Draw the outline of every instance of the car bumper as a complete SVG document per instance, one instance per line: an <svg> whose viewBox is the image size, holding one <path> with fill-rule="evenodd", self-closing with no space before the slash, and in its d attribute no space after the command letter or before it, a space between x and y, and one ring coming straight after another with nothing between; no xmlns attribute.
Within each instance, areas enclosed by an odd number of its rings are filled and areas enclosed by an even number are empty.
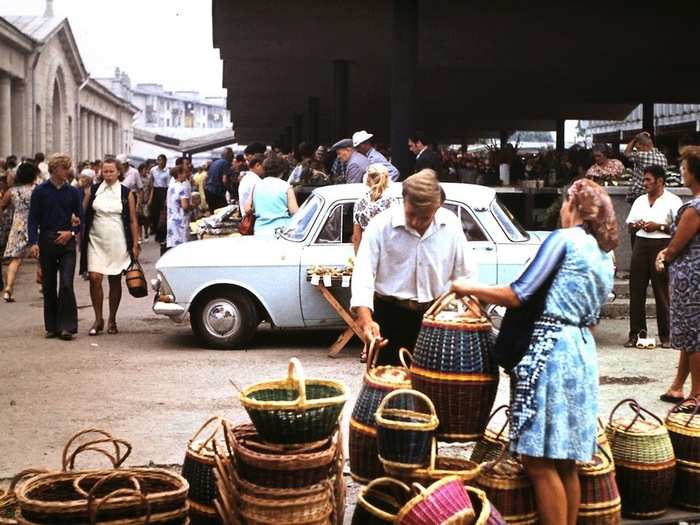
<svg viewBox="0 0 700 525"><path fill-rule="evenodd" d="M183 321L186 315L187 311L185 307L176 303L169 303L157 301L153 305L153 310L156 314L170 317L172 321L179 322Z"/></svg>

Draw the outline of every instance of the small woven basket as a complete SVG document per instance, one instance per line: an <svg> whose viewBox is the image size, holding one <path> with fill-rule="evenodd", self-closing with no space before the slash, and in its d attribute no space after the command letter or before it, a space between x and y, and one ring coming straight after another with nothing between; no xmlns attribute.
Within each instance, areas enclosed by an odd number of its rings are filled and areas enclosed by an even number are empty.
<svg viewBox="0 0 700 525"><path fill-rule="evenodd" d="M385 477L372 480L358 495L356 507L352 519L351 525L386 525L393 524L400 510L411 498L411 489L401 481L390 478Z"/></svg>
<svg viewBox="0 0 700 525"><path fill-rule="evenodd" d="M700 463L687 462L682 460L678 460L674 490L672 499L672 503L676 506L696 511L700 510Z"/></svg>
<svg viewBox="0 0 700 525"><path fill-rule="evenodd" d="M15 489L20 482L28 478L48 472L46 470L34 469L27 469L15 475L11 482L7 492L3 494L0 491L0 525L16 525L17 521L15 515L17 507L17 501L15 493Z"/></svg>
<svg viewBox="0 0 700 525"><path fill-rule="evenodd" d="M489 499L499 510L503 518L508 524L531 525L538 521L533 487L519 461L506 455L505 450L497 461L482 466L481 473L475 484L484 491Z"/></svg>
<svg viewBox="0 0 700 525"><path fill-rule="evenodd" d="M288 367L288 378L281 380L257 383L245 389L240 395L240 401L248 413L260 436L269 443L284 444L308 443L328 438L337 424L347 398L346 387L341 382L318 379L306 379L301 364L297 358L291 358Z"/></svg>
<svg viewBox="0 0 700 525"><path fill-rule="evenodd" d="M375 366L378 355L373 339L369 345L368 352L367 369L363 378L363 384L359 394L350 419L349 442L349 459L351 476L358 482L367 483L371 480L384 475L384 470L378 458L375 414L385 396L393 390L411 388L410 378L407 368L392 366Z"/></svg>
<svg viewBox="0 0 700 525"><path fill-rule="evenodd" d="M615 477L615 467L610 456L599 444L600 452L595 454L591 462L577 465L581 490L581 500L579 509L578 520L578 525L618 525L621 520L621 501Z"/></svg>
<svg viewBox="0 0 700 525"><path fill-rule="evenodd" d="M474 447L470 459L472 461L480 464L497 460L503 450L508 448L509 444L508 433L508 428L510 416L510 409L508 405L502 405L493 411L488 420L486 429L481 437L479 438ZM506 418L503 424L496 430L492 429L489 425L496 415L504 410Z"/></svg>
<svg viewBox="0 0 700 525"><path fill-rule="evenodd" d="M319 443L303 446L286 447L281 445L266 444L251 425L241 425L231 429L224 423L227 428L227 434L240 476L247 481L257 485L273 488L296 488L315 484L327 479L332 475L342 445L337 431L332 437Z"/></svg>
<svg viewBox="0 0 700 525"><path fill-rule="evenodd" d="M410 368L412 387L424 393L434 402L440 423L438 434L442 441L474 441L484 433L495 399L499 380L498 368L491 357L494 341L492 326L475 299L467 298L457 301L454 294L449 294L437 300L426 313L424 317Z"/></svg>
<svg viewBox="0 0 700 525"><path fill-rule="evenodd" d="M452 525L471 525L475 519L475 511L468 494L460 478L456 476L449 476L432 484L426 489L416 483L412 485L419 494L411 499L400 511L395 521L396 525L440 525L446 523Z"/></svg>
<svg viewBox="0 0 700 525"><path fill-rule="evenodd" d="M661 516L665 513L670 503L673 489L676 467L676 461L667 429L659 418L639 405L635 400L626 399L617 404L611 413L606 431L613 455L615 465L618 488L622 499L622 516L638 519L649 519ZM614 418L615 412L626 403L635 415L631 418Z"/></svg>
<svg viewBox="0 0 700 525"><path fill-rule="evenodd" d="M700 463L700 417L696 417L700 408L700 399L692 397L685 400L672 409L668 414L665 421L674 450L677 459L692 463ZM689 408L693 409L689 412L685 412Z"/></svg>
<svg viewBox="0 0 700 525"><path fill-rule="evenodd" d="M398 389L385 396L376 413L377 431L377 446L380 459L385 468L389 466L399 468L415 468L428 465L430 457L430 447L439 422L435 414L435 408L431 400L422 393L415 390L405 389Z"/></svg>
<svg viewBox="0 0 700 525"><path fill-rule="evenodd" d="M222 452L226 450L223 444L223 420L219 415L210 418L205 422L188 442L182 469L182 475L188 482L190 486L188 498L198 504L196 508L207 507L212 512L216 512L213 508L213 502L216 496L216 489L213 471L215 467L214 457L217 451ZM205 438L199 438L207 429L211 430L213 426L213 431ZM219 438L219 446L214 442Z"/></svg>

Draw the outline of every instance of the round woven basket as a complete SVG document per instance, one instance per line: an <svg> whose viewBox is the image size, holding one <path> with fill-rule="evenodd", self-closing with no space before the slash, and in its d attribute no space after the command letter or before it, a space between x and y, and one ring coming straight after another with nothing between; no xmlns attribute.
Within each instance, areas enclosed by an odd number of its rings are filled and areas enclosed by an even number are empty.
<svg viewBox="0 0 700 525"><path fill-rule="evenodd" d="M431 400L422 393L415 390L405 389L397 389L385 396L376 412L377 434L377 445L380 460L385 468L389 466L399 468L415 468L427 465L430 458L430 447L433 440L435 430L438 426L439 422L435 414L435 408Z"/></svg>
<svg viewBox="0 0 700 525"><path fill-rule="evenodd" d="M509 524L530 525L537 522L537 514L533 487L519 461L503 453L499 459L495 461L482 466L481 472L475 484L485 492L488 498L499 510L503 518Z"/></svg>
<svg viewBox="0 0 700 525"><path fill-rule="evenodd" d="M508 434L508 430L510 415L510 410L508 405L502 405L492 412L487 423L487 427L482 435L475 444L470 458L472 462L483 463L493 461L499 457L503 450L508 448L509 443ZM494 429L489 426L495 416L502 411L505 411L506 418L502 425L498 428Z"/></svg>
<svg viewBox="0 0 700 525"><path fill-rule="evenodd" d="M188 495L189 499L203 506L213 509L212 505L217 493L214 478L215 457L216 452L225 453L226 449L223 439L223 419L219 416L213 416L205 422L188 442L181 474L188 482L190 487ZM201 437L203 433L208 430L209 434L205 437Z"/></svg>
<svg viewBox="0 0 700 525"><path fill-rule="evenodd" d="M700 463L688 462L682 460L678 460L674 490L672 500L673 504L680 507L696 511L700 510Z"/></svg>
<svg viewBox="0 0 700 525"><path fill-rule="evenodd" d="M581 525L612 525L619 524L621 520L621 500L615 477L615 468L611 458L599 444L600 452L595 454L591 462L577 465L581 489L581 500L577 522Z"/></svg>
<svg viewBox="0 0 700 525"><path fill-rule="evenodd" d="M424 316L410 369L413 388L424 393L434 402L440 423L438 434L442 441L470 441L478 439L484 432L495 400L499 379L498 368L491 357L494 340L492 326L475 299L456 300L452 293L437 300Z"/></svg>
<svg viewBox="0 0 700 525"><path fill-rule="evenodd" d="M369 345L368 352L367 369L363 378L363 383L351 416L349 426L349 460L351 476L358 482L366 483L385 474L378 457L375 414L385 396L392 391L399 389L407 389L411 387L410 378L407 368L392 366L375 366L378 354L373 340Z"/></svg>
<svg viewBox="0 0 700 525"><path fill-rule="evenodd" d="M475 511L468 494L460 478L456 476L448 476L430 485L427 489L416 483L412 484L418 494L402 507L395 521L396 525L411 525L417 523L428 525L439 525L444 524L465 525L473 523L475 519Z"/></svg>
<svg viewBox="0 0 700 525"><path fill-rule="evenodd" d="M606 431L614 459L618 486L622 501L622 515L637 519L649 519L664 515L670 503L675 479L676 462L670 438L667 429L659 418L639 405L635 400L626 399L617 404L610 415ZM633 411L634 417L614 417L617 411L625 404Z"/></svg>
<svg viewBox="0 0 700 525"><path fill-rule="evenodd" d="M400 510L411 498L411 490L409 486L398 480L384 477L372 481L358 493L357 502L351 525L384 525L393 524Z"/></svg>
<svg viewBox="0 0 700 525"><path fill-rule="evenodd" d="M342 382L318 379L306 379L299 359L291 358L288 367L288 378L281 380L257 383L245 389L240 395L240 400L260 435L266 442L278 444L302 444L329 438L337 424L347 397L346 389Z"/></svg>
<svg viewBox="0 0 700 525"><path fill-rule="evenodd" d="M18 473L11 481L8 491L4 494L0 492L0 525L16 525L17 521L15 517L17 506L17 501L15 491L18 484L23 480L47 472L46 470L36 469L28 469Z"/></svg>
<svg viewBox="0 0 700 525"><path fill-rule="evenodd" d="M668 414L665 421L674 450L677 459L693 463L700 463L700 416L697 415L700 408L700 399L691 397L678 404Z"/></svg>
<svg viewBox="0 0 700 525"><path fill-rule="evenodd" d="M325 480L332 475L341 446L338 432L328 439L319 444L313 444L303 448L297 446L292 448L276 445L265 444L251 425L241 425L232 429L229 434L232 449L240 476L247 481L257 485L273 488L292 488L309 486Z"/></svg>

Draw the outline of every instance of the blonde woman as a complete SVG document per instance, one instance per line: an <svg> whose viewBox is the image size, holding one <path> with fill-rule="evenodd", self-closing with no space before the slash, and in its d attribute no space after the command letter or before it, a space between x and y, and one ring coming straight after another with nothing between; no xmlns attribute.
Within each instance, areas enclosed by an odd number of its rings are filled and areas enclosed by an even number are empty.
<svg viewBox="0 0 700 525"><path fill-rule="evenodd" d="M391 207L398 200L394 197L390 197L385 193L390 184L389 172L385 166L378 163L369 165L364 178L365 184L369 187L369 191L355 203L353 215L354 221L352 240L355 252L357 253L363 233L372 218L381 212Z"/></svg>

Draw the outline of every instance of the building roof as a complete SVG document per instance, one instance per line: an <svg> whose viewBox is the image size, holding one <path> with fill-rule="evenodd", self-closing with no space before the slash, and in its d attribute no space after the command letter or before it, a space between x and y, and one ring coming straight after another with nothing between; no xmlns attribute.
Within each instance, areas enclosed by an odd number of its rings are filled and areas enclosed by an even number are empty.
<svg viewBox="0 0 700 525"><path fill-rule="evenodd" d="M17 28L22 33L36 41L42 43L46 41L59 30L63 22L68 19L57 17L23 16L3 16L3 18Z"/></svg>

